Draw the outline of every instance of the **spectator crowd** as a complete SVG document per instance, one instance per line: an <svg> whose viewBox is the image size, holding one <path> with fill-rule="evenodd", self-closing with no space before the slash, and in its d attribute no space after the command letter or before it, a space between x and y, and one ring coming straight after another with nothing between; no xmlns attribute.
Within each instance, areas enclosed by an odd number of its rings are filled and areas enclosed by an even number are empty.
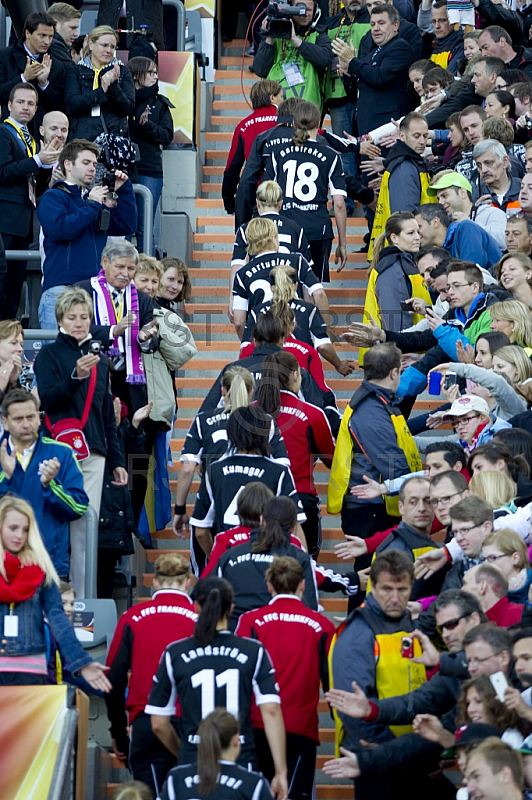
<svg viewBox="0 0 532 800"><path fill-rule="evenodd" d="M253 55L252 111L235 128L221 186L222 204L236 225L226 309L240 345L239 358L227 362L202 401L182 447L172 523L175 537L190 537L190 551L164 552L155 562L152 598L135 604L120 617L104 667L90 659L73 634L72 603L86 592L86 513L90 504L99 518L97 597L112 599L116 566L139 546L152 547L143 519L153 483L167 483L169 442L177 412L177 372L198 352L184 312L192 290L187 264L161 250L162 149L173 141L172 105L158 89L157 49L163 47L162 3L150 2L149 34L132 41L128 63L117 57L119 5L102 2L97 26L79 42L80 10L64 2L29 14L18 37L0 52L0 634L0 686L68 682L105 696L114 753L133 776L138 797L182 798L307 800L315 794L320 690L335 721L335 754L321 766L328 777L353 780L356 800L390 799L405 790L417 797L504 800L532 797L532 18L519 0L296 0L276 11L266 2L223 4L222 36L232 39L235 8L249 14L249 54ZM348 220L357 213L365 227L364 316L338 330L329 302L330 269L344 270L349 261ZM37 317L47 335L31 369L24 355L24 251L39 248L43 280ZM323 567L321 505L313 472L319 459L327 471L327 514L339 516L344 539L334 547L337 571ZM361 369L362 379L344 408L325 380L322 358L344 378ZM324 593L342 593L348 613L330 621L319 602ZM143 196L153 195L153 238L147 242ZM171 517L170 496L159 492L164 526ZM338 340L358 350L358 362L341 356ZM190 503L196 471L200 486Z"/></svg>

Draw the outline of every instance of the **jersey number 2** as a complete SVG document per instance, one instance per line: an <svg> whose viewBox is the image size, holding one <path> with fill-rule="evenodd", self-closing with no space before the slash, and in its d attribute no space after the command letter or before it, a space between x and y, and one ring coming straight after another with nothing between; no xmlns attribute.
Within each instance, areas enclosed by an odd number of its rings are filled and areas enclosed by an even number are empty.
<svg viewBox="0 0 532 800"><path fill-rule="evenodd" d="M191 676L192 687L195 688L201 687L201 715L203 719L211 713L215 708L215 688L226 687L226 701L225 706L228 712L232 714L238 718L239 710L239 670L234 668L226 670L220 674L216 674L214 669L204 669Z"/></svg>
<svg viewBox="0 0 532 800"><path fill-rule="evenodd" d="M311 162L305 162L298 164L297 160L289 160L283 164L283 169L286 173L286 177L285 196L304 202L309 202L313 200L317 194L316 181L319 174L319 170L317 165Z"/></svg>

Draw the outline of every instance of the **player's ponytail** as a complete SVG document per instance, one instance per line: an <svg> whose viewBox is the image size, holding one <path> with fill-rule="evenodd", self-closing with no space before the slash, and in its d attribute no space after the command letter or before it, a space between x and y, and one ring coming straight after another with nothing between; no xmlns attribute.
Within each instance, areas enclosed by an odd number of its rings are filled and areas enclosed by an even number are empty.
<svg viewBox="0 0 532 800"><path fill-rule="evenodd" d="M285 264L281 264L270 271L270 283L275 289L271 304L272 310L278 303L283 302L288 303L293 300L296 294L297 274L295 269Z"/></svg>
<svg viewBox="0 0 532 800"><path fill-rule="evenodd" d="M299 365L296 358L291 354L283 350L266 357L263 363L262 377L257 392L257 404L267 413L273 416L278 414L281 403L280 390L290 390L291 378L293 373L299 371Z"/></svg>
<svg viewBox="0 0 532 800"><path fill-rule="evenodd" d="M222 388L226 391L225 398L224 411L231 413L237 408L249 405L250 397L255 391L255 381L253 375L246 369L238 365L234 365L226 369L222 377Z"/></svg>
<svg viewBox="0 0 532 800"><path fill-rule="evenodd" d="M287 497L274 497L267 504L262 515L263 522L252 548L252 553L266 553L277 547L286 546L290 541L290 534L297 524L297 509L295 503Z"/></svg>
<svg viewBox="0 0 532 800"><path fill-rule="evenodd" d="M295 109L293 115L293 124L295 131L292 141L295 146L302 146L310 137L310 132L318 128L320 121L320 111L315 104L307 101L302 101Z"/></svg>
<svg viewBox="0 0 532 800"><path fill-rule="evenodd" d="M234 736L239 734L239 725L237 719L225 709L217 708L204 719L203 719L198 729L199 741L197 753L198 774L200 779L199 786L199 794L204 797L208 796L216 789L218 775L220 770L219 763L223 751L229 747Z"/></svg>
<svg viewBox="0 0 532 800"><path fill-rule="evenodd" d="M231 585L227 580L210 576L204 579L200 579L196 585L194 592L194 599L201 608L194 630L194 636L200 645L204 646L214 639L219 621L229 615L233 601L233 590Z"/></svg>

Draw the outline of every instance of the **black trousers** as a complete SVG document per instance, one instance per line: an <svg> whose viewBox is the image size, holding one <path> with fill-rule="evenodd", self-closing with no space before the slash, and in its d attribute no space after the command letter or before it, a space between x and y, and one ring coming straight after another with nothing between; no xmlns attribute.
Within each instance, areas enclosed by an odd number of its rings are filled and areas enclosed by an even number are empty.
<svg viewBox="0 0 532 800"><path fill-rule="evenodd" d="M16 317L22 292L22 289L26 274L27 261L8 261L3 275L3 279L0 271L0 319L12 319ZM29 241L28 237L15 236L3 232L2 237L5 249L18 250L26 250L29 246Z"/></svg>
<svg viewBox="0 0 532 800"><path fill-rule="evenodd" d="M152 730L150 716L142 712L135 718L131 728L130 735L129 766L134 779L146 783L152 790L157 797L161 790L168 773L176 764L176 758L162 743L155 735ZM179 729L176 720L172 719L172 723L179 737ZM158 790L156 790L152 769L152 765L155 772Z"/></svg>
<svg viewBox="0 0 532 800"><path fill-rule="evenodd" d="M329 267L329 260L332 248L333 239L322 239L308 242L314 264L312 268L314 272L320 281L326 282L330 282Z"/></svg>
<svg viewBox="0 0 532 800"><path fill-rule="evenodd" d="M319 554L322 542L322 532L320 506L319 498L315 495L299 492L298 495L307 518L306 522L301 525L303 529L307 543L308 551L311 556L317 558Z"/></svg>
<svg viewBox="0 0 532 800"><path fill-rule="evenodd" d="M289 794L290 800L311 800L316 763L316 755L317 745L312 739L293 733L286 733ZM260 770L270 782L273 778L275 773L273 761L264 729L254 729L255 745Z"/></svg>

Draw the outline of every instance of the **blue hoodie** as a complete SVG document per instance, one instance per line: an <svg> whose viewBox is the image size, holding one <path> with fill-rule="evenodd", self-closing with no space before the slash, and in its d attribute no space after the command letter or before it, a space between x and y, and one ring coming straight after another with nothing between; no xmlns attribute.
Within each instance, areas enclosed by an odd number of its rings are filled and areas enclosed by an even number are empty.
<svg viewBox="0 0 532 800"><path fill-rule="evenodd" d="M137 229L137 206L131 182L128 179L118 191L118 202L116 208L110 210L110 226L106 232L100 232L98 222L102 206L98 203L82 198L80 187L60 181L44 193L37 210L37 214L42 227L44 237L43 284L43 291L64 284L70 285L89 279L97 274L100 268L101 254L109 236L132 235Z"/></svg>

